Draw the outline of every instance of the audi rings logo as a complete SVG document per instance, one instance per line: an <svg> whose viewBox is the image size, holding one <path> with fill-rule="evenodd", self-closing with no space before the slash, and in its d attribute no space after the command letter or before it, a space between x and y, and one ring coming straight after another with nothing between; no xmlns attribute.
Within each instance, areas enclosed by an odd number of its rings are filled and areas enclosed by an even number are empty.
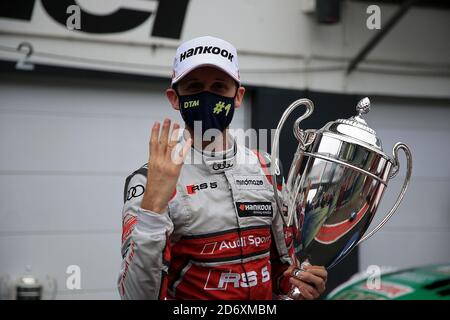
<svg viewBox="0 0 450 320"><path fill-rule="evenodd" d="M135 197L138 197L144 194L145 189L143 185L137 185L132 187L128 190L126 199L127 201Z"/></svg>
<svg viewBox="0 0 450 320"><path fill-rule="evenodd" d="M212 167L214 171L215 170L222 170L227 169L233 167L233 163L228 163L224 161L225 162L219 163L214 163Z"/></svg>

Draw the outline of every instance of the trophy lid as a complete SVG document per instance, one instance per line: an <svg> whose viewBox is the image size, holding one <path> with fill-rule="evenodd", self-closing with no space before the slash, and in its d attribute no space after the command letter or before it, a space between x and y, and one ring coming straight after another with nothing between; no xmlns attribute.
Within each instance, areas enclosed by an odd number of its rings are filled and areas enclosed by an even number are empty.
<svg viewBox="0 0 450 320"><path fill-rule="evenodd" d="M370 110L370 101L368 97L366 97L359 101L356 107L357 115L347 119L339 119L333 122L329 122L323 127L321 131L328 132L349 137L353 140L355 140L361 144L377 151L382 151L382 145L381 141L374 130L370 128L362 117L362 115L368 113Z"/></svg>

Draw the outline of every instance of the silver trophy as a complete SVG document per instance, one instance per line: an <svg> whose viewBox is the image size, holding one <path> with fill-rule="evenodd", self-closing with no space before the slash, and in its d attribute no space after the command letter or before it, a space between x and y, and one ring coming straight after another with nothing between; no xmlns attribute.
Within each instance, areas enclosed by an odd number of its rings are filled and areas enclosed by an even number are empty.
<svg viewBox="0 0 450 320"><path fill-rule="evenodd" d="M395 143L392 156L384 154L380 139L361 116L370 111L370 102L368 98L364 98L356 105L357 115L348 119L341 119L328 123L320 130L301 130L299 124L311 115L314 109L313 103L307 99L300 99L292 103L286 110L279 121L272 146L271 172L277 206L285 225L292 229L296 260L294 263L301 268L306 263L325 266L329 270L349 254L351 250L374 234L390 219L403 199L411 177L412 163L411 151L404 143ZM306 107L306 112L295 121L293 132L299 143L291 165L285 187L280 198L275 181L280 169L277 163L279 146L279 136L286 120L293 110L302 105ZM366 233L373 219L389 180L395 177L399 170L400 164L398 157L399 150L403 150L407 160L405 180L396 202L381 222L371 231ZM290 292L290 298L300 293L297 288Z"/></svg>

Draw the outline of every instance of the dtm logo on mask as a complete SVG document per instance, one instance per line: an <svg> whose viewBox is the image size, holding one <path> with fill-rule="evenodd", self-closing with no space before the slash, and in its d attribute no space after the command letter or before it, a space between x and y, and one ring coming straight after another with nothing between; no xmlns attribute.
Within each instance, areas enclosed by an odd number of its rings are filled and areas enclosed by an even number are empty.
<svg viewBox="0 0 450 320"><path fill-rule="evenodd" d="M217 182L211 182L209 183L203 183L196 185L190 185L186 186L187 193L190 195L195 194L196 194L197 191L204 190L209 188L213 189L217 188Z"/></svg>
<svg viewBox="0 0 450 320"><path fill-rule="evenodd" d="M183 108L187 109L186 108L198 107L200 105L200 101L198 100L190 100L192 101L188 101L184 102L183 107Z"/></svg>
<svg viewBox="0 0 450 320"><path fill-rule="evenodd" d="M204 288L206 290L227 290L229 285L235 288L244 288L253 287L261 283L265 283L271 280L270 273L267 265L261 269L259 273L256 271L249 271L244 273L240 273L226 272L222 272L215 270L210 270L208 274L206 282Z"/></svg>

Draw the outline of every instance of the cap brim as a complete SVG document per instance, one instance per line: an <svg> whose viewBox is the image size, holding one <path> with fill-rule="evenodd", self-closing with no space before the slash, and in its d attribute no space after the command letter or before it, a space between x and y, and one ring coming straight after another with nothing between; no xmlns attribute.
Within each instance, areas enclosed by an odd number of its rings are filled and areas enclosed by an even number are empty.
<svg viewBox="0 0 450 320"><path fill-rule="evenodd" d="M208 67L213 67L220 70L228 75L240 84L240 79L233 74L229 72L220 66L219 66L215 64L207 63L202 63L204 64L195 65L191 67L186 70L181 74L177 77L172 79L171 85L172 84L173 85L180 81L183 78L192 71L198 68L203 67L210 66Z"/></svg>

